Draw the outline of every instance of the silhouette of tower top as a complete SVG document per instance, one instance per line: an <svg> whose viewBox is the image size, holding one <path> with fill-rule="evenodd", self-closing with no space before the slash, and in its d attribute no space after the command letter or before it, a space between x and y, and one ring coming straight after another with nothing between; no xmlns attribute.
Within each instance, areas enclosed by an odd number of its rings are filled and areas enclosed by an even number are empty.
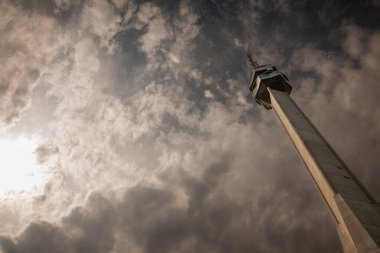
<svg viewBox="0 0 380 253"><path fill-rule="evenodd" d="M380 253L380 204L375 200L349 168L292 99L289 95L292 89L288 77L271 64L259 66L252 56L247 56L253 68L249 86L249 90L256 101L267 109L273 108L293 142L297 150L302 158L323 198L330 210L335 220L339 236L345 253Z"/></svg>

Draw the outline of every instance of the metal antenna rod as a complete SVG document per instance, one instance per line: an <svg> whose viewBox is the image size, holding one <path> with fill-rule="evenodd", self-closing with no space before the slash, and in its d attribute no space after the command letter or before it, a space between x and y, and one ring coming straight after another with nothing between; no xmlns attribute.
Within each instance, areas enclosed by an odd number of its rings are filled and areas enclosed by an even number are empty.
<svg viewBox="0 0 380 253"><path fill-rule="evenodd" d="M258 62L254 59L250 53L247 53L248 62L249 62L251 66L255 69L258 67L259 67L259 66Z"/></svg>

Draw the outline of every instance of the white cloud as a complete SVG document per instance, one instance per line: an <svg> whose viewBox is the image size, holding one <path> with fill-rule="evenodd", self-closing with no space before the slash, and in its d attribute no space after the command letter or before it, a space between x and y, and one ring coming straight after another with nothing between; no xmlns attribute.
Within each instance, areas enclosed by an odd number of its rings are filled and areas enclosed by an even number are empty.
<svg viewBox="0 0 380 253"><path fill-rule="evenodd" d="M179 15L179 20L178 20L174 23L181 32L182 39L186 40L190 40L195 38L199 33L199 28L196 24L199 18L199 16L191 9L190 5L190 1L183 0L180 4Z"/></svg>
<svg viewBox="0 0 380 253"><path fill-rule="evenodd" d="M44 100L55 114L53 119L60 119L56 122L47 122L42 128L44 132L37 132L44 139L50 136L57 136L54 141L47 141L46 145L58 150L53 154L57 159L49 164L49 171L53 176L51 182L47 186L44 195L35 203L31 200L15 205L17 198L5 205L9 207L4 209L17 214L12 221L13 225L8 224L6 220L1 219L0 224L15 233L31 220L45 215L46 219L56 219L66 212L70 206L79 204L87 193L86 189L93 187L84 184L82 189L74 180L92 174L82 168L96 162L97 158L108 156L98 151L87 155L88 159L81 164L74 165L70 162L75 155L82 157L83 148L88 146L78 144L77 133L86 132L85 121L74 119L80 115L79 111L83 110L95 102L101 89L95 79L100 67L99 54L101 50L98 46L97 40L89 35L94 34L101 39L101 44L105 45L118 30L119 17L114 13L106 1L92 1L85 5L81 23L74 36L69 26L63 27L55 19L24 10L6 1L0 1L0 31L1 35L0 60L2 67L0 71L0 126L8 126L13 124L28 107L37 84L43 85L38 91L39 99ZM58 4L61 9L74 2L61 0ZM68 187L69 191L61 191L63 187ZM84 142L89 145L95 145L96 139L92 144ZM80 171L75 174L75 168ZM34 203L38 206L34 209Z"/></svg>
<svg viewBox="0 0 380 253"><path fill-rule="evenodd" d="M29 105L32 93L40 76L46 68L46 64L50 62L60 49L66 45L67 39L56 22L53 19L35 14L28 14L6 1L0 2L0 27L2 40L0 50L2 67L0 71L0 109L1 113L0 120L0 125L9 125L16 121L20 115Z"/></svg>
<svg viewBox="0 0 380 253"><path fill-rule="evenodd" d="M147 25L147 32L138 39L141 44L141 50L146 53L148 58L152 59L156 51L160 47L162 40L168 37L169 33L167 30L164 17L162 16L160 8L151 3L145 3L140 5L139 10L137 16L140 22Z"/></svg>
<svg viewBox="0 0 380 253"><path fill-rule="evenodd" d="M175 55L171 53L169 53L169 57L172 61L176 63L180 63L180 61L178 57L178 56Z"/></svg>
<svg viewBox="0 0 380 253"><path fill-rule="evenodd" d="M204 92L204 96L207 98L214 98L214 97L213 93L209 90L205 90Z"/></svg>
<svg viewBox="0 0 380 253"><path fill-rule="evenodd" d="M310 89L306 92L314 94L303 94L302 96L310 97L316 111L320 110L320 106L328 105L332 108L336 107L336 104L364 119L376 121L375 127L379 125L380 111L376 109L377 94L380 92L376 80L380 77L376 68L380 63L380 34L376 32L370 32L351 25L342 28L347 36L343 42L343 48L351 59L346 59L341 56L337 57L311 47L306 47L300 50L296 53L294 58L298 66L303 70L312 71L322 78L318 83L317 90ZM352 64L352 59L358 61L359 65L357 67ZM331 96L326 96L325 92L330 92ZM309 79L305 79L307 83L311 84Z"/></svg>
<svg viewBox="0 0 380 253"><path fill-rule="evenodd" d="M193 49L192 40L198 36L200 28L197 24L199 17L192 9L189 1L183 0L180 4L179 14L178 18L174 22L176 39L170 51L177 55L184 55L184 60L186 60L186 53Z"/></svg>
<svg viewBox="0 0 380 253"><path fill-rule="evenodd" d="M85 3L82 15L82 19L81 23L82 29L89 29L89 31L100 38L101 44L104 47L111 47L111 40L113 37L121 28L120 24L122 20L122 18L119 14L114 11L108 1L100 0L91 0Z"/></svg>

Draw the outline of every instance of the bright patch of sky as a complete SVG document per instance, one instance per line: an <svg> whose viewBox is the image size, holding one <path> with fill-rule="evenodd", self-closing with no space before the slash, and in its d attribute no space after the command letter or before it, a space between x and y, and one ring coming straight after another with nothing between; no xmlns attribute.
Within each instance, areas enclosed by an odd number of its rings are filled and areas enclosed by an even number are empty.
<svg viewBox="0 0 380 253"><path fill-rule="evenodd" d="M49 177L44 167L38 164L36 158L35 151L39 144L39 140L36 137L30 138L22 136L14 139L10 138L0 138L0 168L1 172L0 183L0 199L24 196L36 195L41 193L42 188L47 181Z"/></svg>

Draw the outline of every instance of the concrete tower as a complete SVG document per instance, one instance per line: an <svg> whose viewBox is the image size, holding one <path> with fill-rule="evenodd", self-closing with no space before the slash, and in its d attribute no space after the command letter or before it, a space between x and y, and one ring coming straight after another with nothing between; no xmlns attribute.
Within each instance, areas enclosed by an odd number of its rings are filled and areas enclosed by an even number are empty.
<svg viewBox="0 0 380 253"><path fill-rule="evenodd" d="M250 82L250 90L256 101L267 109L273 108L294 144L310 173L315 183L331 212L336 222L337 228L343 248L345 253L380 253L380 205L363 186L358 179L305 115L289 95L292 88L286 75L277 70L275 66L271 65L266 65L260 66L249 56L248 56L251 63L254 68Z"/></svg>

